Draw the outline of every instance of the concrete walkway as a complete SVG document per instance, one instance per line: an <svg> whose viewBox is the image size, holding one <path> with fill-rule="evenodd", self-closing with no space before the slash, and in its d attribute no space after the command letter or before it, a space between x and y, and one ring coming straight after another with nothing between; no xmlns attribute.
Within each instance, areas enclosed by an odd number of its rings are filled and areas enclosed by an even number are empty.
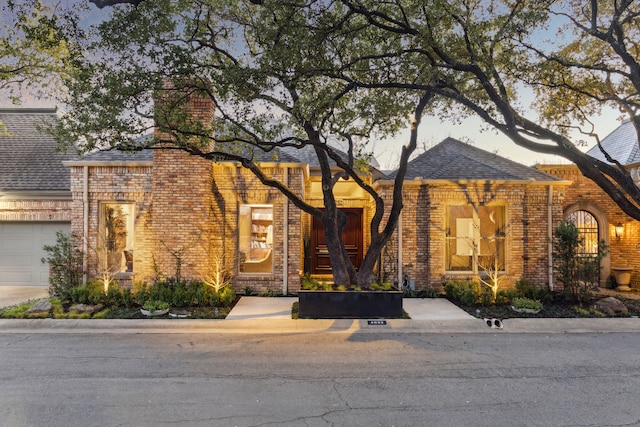
<svg viewBox="0 0 640 427"><path fill-rule="evenodd" d="M39 299L48 297L49 295L47 286L0 286L0 308L15 305L34 299Z"/></svg>
<svg viewBox="0 0 640 427"><path fill-rule="evenodd" d="M292 304L298 300L296 297L242 297L227 317L226 320L257 319L291 319L291 310ZM475 318L459 308L447 300L442 298L432 299L405 298L402 306L412 320L463 320L473 319Z"/></svg>

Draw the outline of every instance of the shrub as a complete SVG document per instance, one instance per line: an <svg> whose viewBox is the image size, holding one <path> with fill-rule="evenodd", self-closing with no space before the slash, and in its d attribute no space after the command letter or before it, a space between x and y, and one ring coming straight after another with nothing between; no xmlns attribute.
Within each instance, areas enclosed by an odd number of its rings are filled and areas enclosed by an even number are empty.
<svg viewBox="0 0 640 427"><path fill-rule="evenodd" d="M81 239L75 235L71 235L58 231L56 234L56 245L46 245L42 248L48 253L47 257L40 259L44 263L48 263L50 271L49 280L50 287L49 290L50 295L57 297L66 302L71 301L71 293L72 289L82 284L84 254L82 250Z"/></svg>
<svg viewBox="0 0 640 427"><path fill-rule="evenodd" d="M502 290L497 293L496 298L496 305L510 305L514 298L525 296L518 290L516 289L509 289L507 290Z"/></svg>
<svg viewBox="0 0 640 427"><path fill-rule="evenodd" d="M591 290L599 283L600 261L607 251L606 245L602 241L598 246L598 253L594 255L584 255L581 251L584 240L575 224L570 220L563 220L554 228L553 250L554 268L568 300L579 301L585 301L591 297Z"/></svg>
<svg viewBox="0 0 640 427"><path fill-rule="evenodd" d="M449 280L444 283L444 290L448 298L459 301L464 304L476 304L480 299L481 291L481 287L479 283L473 281L459 280Z"/></svg>
<svg viewBox="0 0 640 427"><path fill-rule="evenodd" d="M149 312L153 312L157 310L165 310L169 308L169 303L168 303L164 301L153 300L149 300L143 305L143 309L149 311Z"/></svg>
<svg viewBox="0 0 640 427"><path fill-rule="evenodd" d="M526 279L522 278L516 282L515 287L517 291L521 294L520 296L548 303L553 301L553 295L547 288L543 287L536 286Z"/></svg>
<svg viewBox="0 0 640 427"><path fill-rule="evenodd" d="M320 284L317 280L313 278L307 272L301 279L301 289L306 290L315 290L319 289L320 285Z"/></svg>
<svg viewBox="0 0 640 427"><path fill-rule="evenodd" d="M540 301L528 298L522 297L515 297L512 302L512 306L517 309L521 309L536 310L538 311L542 309L542 304Z"/></svg>
<svg viewBox="0 0 640 427"><path fill-rule="evenodd" d="M419 298L438 298L440 293L440 289L432 288L426 288L428 289L423 289L416 292L416 296Z"/></svg>
<svg viewBox="0 0 640 427"><path fill-rule="evenodd" d="M233 303L235 299L235 292L232 288L228 287L226 287L222 289L217 293L219 296L219 305L223 307L230 307Z"/></svg>

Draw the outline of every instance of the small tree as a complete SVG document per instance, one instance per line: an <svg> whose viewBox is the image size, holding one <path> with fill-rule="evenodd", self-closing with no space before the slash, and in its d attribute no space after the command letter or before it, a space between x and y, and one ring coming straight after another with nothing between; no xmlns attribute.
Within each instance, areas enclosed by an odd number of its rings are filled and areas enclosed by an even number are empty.
<svg viewBox="0 0 640 427"><path fill-rule="evenodd" d="M204 283L213 289L217 293L229 284L230 280L230 273L226 266L224 252L218 248L211 256L212 263L209 267L209 270L204 280Z"/></svg>
<svg viewBox="0 0 640 427"><path fill-rule="evenodd" d="M41 260L44 263L48 263L50 268L49 283L50 284L49 291L50 295L58 297L64 301L71 301L71 289L82 284L83 272L83 264L84 254L82 247L81 238L75 235L71 235L58 231L56 234L56 244L52 246L48 245L44 245L44 249L49 255Z"/></svg>
<svg viewBox="0 0 640 427"><path fill-rule="evenodd" d="M103 236L106 261L106 269L110 272L119 272L121 268L122 258L122 252L126 245L126 239L127 235L126 226L126 216L119 207L105 206L103 214L104 222L104 236Z"/></svg>
<svg viewBox="0 0 640 427"><path fill-rule="evenodd" d="M562 285L567 298L577 301L583 301L589 297L593 287L597 286L599 279L600 261L606 254L606 247L602 241L598 247L598 253L594 255L581 253L581 248L584 242L584 238L580 236L579 230L571 220L565 219L555 227L554 232L553 248L554 268Z"/></svg>
<svg viewBox="0 0 640 427"><path fill-rule="evenodd" d="M480 283L486 286L490 289L492 297L492 303L496 303L497 294L507 276L504 272L505 268L502 257L500 255L504 249L504 243L506 239L506 234L505 227L501 227L496 230L495 236L487 236L481 235L483 246L489 249L490 253L485 256L480 256L478 248L474 244L474 250L478 259L478 266L485 274L485 276L480 275Z"/></svg>

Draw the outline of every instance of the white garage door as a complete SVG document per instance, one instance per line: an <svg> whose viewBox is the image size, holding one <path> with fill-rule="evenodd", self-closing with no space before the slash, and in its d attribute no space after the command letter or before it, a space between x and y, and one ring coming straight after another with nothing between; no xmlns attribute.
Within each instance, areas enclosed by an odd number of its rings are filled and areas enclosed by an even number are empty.
<svg viewBox="0 0 640 427"><path fill-rule="evenodd" d="M43 249L43 245L54 245L56 241L56 231L60 230L69 234L70 228L70 223L32 222L0 222L0 285L23 286L48 286L48 265L41 262L42 258L48 255Z"/></svg>

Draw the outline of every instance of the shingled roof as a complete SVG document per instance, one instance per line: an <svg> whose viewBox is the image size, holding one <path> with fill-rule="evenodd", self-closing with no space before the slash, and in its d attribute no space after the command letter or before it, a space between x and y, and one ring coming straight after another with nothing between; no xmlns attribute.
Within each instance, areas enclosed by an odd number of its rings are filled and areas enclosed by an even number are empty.
<svg viewBox="0 0 640 427"><path fill-rule="evenodd" d="M453 181L466 180L499 180L522 181L559 181L560 179L532 168L480 149L452 138L448 138L409 162L407 172L406 179L410 180L418 178L434 180L449 180ZM390 174L391 179L396 176L397 171Z"/></svg>
<svg viewBox="0 0 640 427"><path fill-rule="evenodd" d="M640 162L640 152L638 144L638 137L633 124L628 120L624 120L621 125L612 132L601 141L602 147L610 156L618 161L623 165L628 165ZM587 155L608 163L599 147L596 145L586 152Z"/></svg>
<svg viewBox="0 0 640 427"><path fill-rule="evenodd" d="M5 192L60 191L70 191L70 170L61 162L75 158L75 154L71 152L65 153L56 151L56 143L51 136L38 130L38 125L51 122L57 120L56 109L0 109L0 190Z"/></svg>

